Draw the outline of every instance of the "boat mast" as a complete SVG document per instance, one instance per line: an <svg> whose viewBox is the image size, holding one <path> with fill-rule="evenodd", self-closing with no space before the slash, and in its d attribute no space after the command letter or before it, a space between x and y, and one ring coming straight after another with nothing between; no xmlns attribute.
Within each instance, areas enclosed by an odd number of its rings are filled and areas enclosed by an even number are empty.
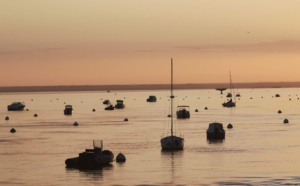
<svg viewBox="0 0 300 186"><path fill-rule="evenodd" d="M236 98L234 88L232 83L231 70L230 71L230 86L231 92L234 98L234 102L236 102Z"/></svg>
<svg viewBox="0 0 300 186"><path fill-rule="evenodd" d="M171 57L171 97L170 95L171 103L171 135L173 138L173 101L174 97L173 92L173 60Z"/></svg>

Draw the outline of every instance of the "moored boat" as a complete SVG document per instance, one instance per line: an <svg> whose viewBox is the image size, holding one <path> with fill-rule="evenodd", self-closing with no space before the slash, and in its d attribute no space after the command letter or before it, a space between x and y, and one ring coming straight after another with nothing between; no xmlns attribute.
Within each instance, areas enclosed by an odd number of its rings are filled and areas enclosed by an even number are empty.
<svg viewBox="0 0 300 186"><path fill-rule="evenodd" d="M117 100L115 106L116 109L121 109L125 108L125 105L123 100Z"/></svg>
<svg viewBox="0 0 300 186"><path fill-rule="evenodd" d="M213 122L215 123L210 123L208 128L206 132L207 135L207 139L210 140L221 140L225 139L225 130L223 128L223 124L221 123Z"/></svg>
<svg viewBox="0 0 300 186"><path fill-rule="evenodd" d="M181 136L176 136L174 135L173 126L173 122L174 118L173 113L173 100L175 97L173 94L173 61L171 58L171 97L170 95L171 103L171 113L170 117L171 123L171 130L170 128L171 135L169 136L164 137L160 140L161 144L162 150L172 151L179 150L183 150L184 144L184 138Z"/></svg>
<svg viewBox="0 0 300 186"><path fill-rule="evenodd" d="M157 100L156 96L152 95L150 95L147 99L146 101L149 102L156 102Z"/></svg>
<svg viewBox="0 0 300 186"><path fill-rule="evenodd" d="M8 111L19 111L24 110L25 104L24 104L21 102L13 102L13 103L7 106Z"/></svg>
<svg viewBox="0 0 300 186"><path fill-rule="evenodd" d="M176 112L177 118L183 119L188 118L190 118L190 115L189 106L183 105L179 106L177 106L177 110Z"/></svg>
<svg viewBox="0 0 300 186"><path fill-rule="evenodd" d="M66 105L64 110L64 114L67 115L72 115L72 111L73 111L72 105Z"/></svg>
<svg viewBox="0 0 300 186"><path fill-rule="evenodd" d="M107 150L103 150L103 145L102 140L94 140L93 143L94 149L86 149L85 152L79 153L79 157L69 158L64 161L67 167L67 168L71 168L88 169L94 169L101 168L102 166L109 165L112 161L113 163L114 155L111 151Z"/></svg>

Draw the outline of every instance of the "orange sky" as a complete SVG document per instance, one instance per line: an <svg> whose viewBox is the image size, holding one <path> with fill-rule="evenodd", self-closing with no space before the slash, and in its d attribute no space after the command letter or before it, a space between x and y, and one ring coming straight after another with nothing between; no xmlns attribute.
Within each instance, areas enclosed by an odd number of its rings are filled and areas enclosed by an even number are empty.
<svg viewBox="0 0 300 186"><path fill-rule="evenodd" d="M0 61L1 65L0 86L65 85L136 84L162 84L169 83L170 69L170 58L174 58L175 83L220 83L229 81L229 70L231 70L233 82L267 82L300 81L299 67L300 55L300 1L296 0L228 0L224 1L214 0L205 1L201 0L192 0L188 1L174 0L163 1L153 0L128 0L124 1L96 0L83 1L79 0L64 0L60 1L46 0L30 0L24 1L10 0L0 2Z"/></svg>

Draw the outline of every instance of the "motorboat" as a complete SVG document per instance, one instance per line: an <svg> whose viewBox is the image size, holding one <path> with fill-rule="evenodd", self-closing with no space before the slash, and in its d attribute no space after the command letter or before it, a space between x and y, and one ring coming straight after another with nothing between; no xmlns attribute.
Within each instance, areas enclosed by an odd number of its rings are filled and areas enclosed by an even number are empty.
<svg viewBox="0 0 300 186"><path fill-rule="evenodd" d="M110 104L110 101L109 100L105 100L104 99L103 104Z"/></svg>
<svg viewBox="0 0 300 186"><path fill-rule="evenodd" d="M232 93L228 92L230 93L227 93L226 97L229 98L233 97L232 96Z"/></svg>
<svg viewBox="0 0 300 186"><path fill-rule="evenodd" d="M25 104L24 104L21 102L13 102L13 103L7 106L8 111L19 111L24 110Z"/></svg>
<svg viewBox="0 0 300 186"><path fill-rule="evenodd" d="M147 102L156 102L157 100L156 96L152 95L150 95L148 99L147 97Z"/></svg>
<svg viewBox="0 0 300 186"><path fill-rule="evenodd" d="M183 150L184 144L184 140L183 136L177 136L174 134L173 125L174 120L173 113L173 100L175 97L173 94L173 61L171 58L171 93L170 97L171 101L171 114L169 118L170 118L171 125L170 132L171 134L168 136L164 137L160 140L161 144L162 150L171 151L179 150Z"/></svg>
<svg viewBox="0 0 300 186"><path fill-rule="evenodd" d="M72 115L72 111L73 111L72 105L66 105L64 110L64 114L67 115Z"/></svg>
<svg viewBox="0 0 300 186"><path fill-rule="evenodd" d="M108 105L105 109L106 110L114 110L116 108L112 105Z"/></svg>
<svg viewBox="0 0 300 186"><path fill-rule="evenodd" d="M223 124L221 123L213 122L215 123L210 123L208 128L206 132L207 134L207 139L210 140L221 140L225 139L225 130L223 128Z"/></svg>
<svg viewBox="0 0 300 186"><path fill-rule="evenodd" d="M121 109L125 108L125 105L123 100L117 100L115 106L116 109Z"/></svg>
<svg viewBox="0 0 300 186"><path fill-rule="evenodd" d="M103 144L102 140L93 140L93 149L87 149L83 152L81 154L80 152L78 157L70 158L66 159L65 162L67 168L71 168L88 169L95 169L100 168L106 165L109 165L114 159L114 155L111 151L107 150L103 150Z"/></svg>
<svg viewBox="0 0 300 186"><path fill-rule="evenodd" d="M234 107L236 106L235 102L232 101L232 99L228 100L230 101L225 102L221 105L223 105L223 107L229 107L227 108Z"/></svg>
<svg viewBox="0 0 300 186"><path fill-rule="evenodd" d="M190 115L189 106L181 105L183 106L177 106L177 110L176 112L177 118L183 119L188 118L190 118Z"/></svg>

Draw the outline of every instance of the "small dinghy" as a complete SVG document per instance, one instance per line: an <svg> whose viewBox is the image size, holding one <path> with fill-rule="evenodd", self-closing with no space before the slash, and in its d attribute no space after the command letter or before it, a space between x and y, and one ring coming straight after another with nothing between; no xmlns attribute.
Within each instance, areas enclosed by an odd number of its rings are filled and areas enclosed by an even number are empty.
<svg viewBox="0 0 300 186"><path fill-rule="evenodd" d="M79 153L79 157L69 158L65 160L66 167L69 168L89 169L95 169L100 168L113 162L114 156L114 155L111 151L107 150L103 150L103 145L102 140L93 140L93 143L94 149L86 149L85 152Z"/></svg>

